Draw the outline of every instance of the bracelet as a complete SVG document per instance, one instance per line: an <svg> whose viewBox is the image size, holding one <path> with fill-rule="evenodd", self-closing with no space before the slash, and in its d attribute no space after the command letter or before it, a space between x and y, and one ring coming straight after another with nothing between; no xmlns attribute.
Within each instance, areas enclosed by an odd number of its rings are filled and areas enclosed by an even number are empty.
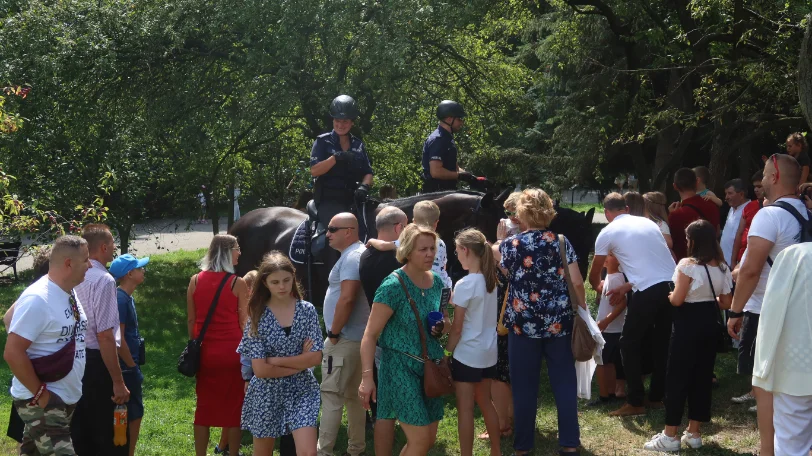
<svg viewBox="0 0 812 456"><path fill-rule="evenodd" d="M740 318L744 316L744 312L735 312L731 310L730 309L728 316L730 318Z"/></svg>
<svg viewBox="0 0 812 456"><path fill-rule="evenodd" d="M370 368L370 369L363 370L362 373L363 374L370 372L371 372L374 370Z"/></svg>
<svg viewBox="0 0 812 456"><path fill-rule="evenodd" d="M34 396L28 405L33 406L37 406L39 400L46 389L46 384L42 383Z"/></svg>

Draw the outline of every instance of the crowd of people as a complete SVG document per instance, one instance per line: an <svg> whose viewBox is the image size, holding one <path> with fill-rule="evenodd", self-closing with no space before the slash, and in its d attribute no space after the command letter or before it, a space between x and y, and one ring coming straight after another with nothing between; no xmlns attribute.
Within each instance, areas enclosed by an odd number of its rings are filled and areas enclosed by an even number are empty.
<svg viewBox="0 0 812 456"><path fill-rule="evenodd" d="M325 223L329 246L338 253L321 310L304 300L293 263L282 252L272 251L243 278L234 273L242 252L237 237L217 234L187 288L187 331L190 340L204 336L196 385L194 454L207 455L211 427L224 430L214 453L238 455L243 431L251 433L255 455L271 455L278 439L282 455L334 455L345 411L348 442L340 451L356 456L366 453L367 411L374 421L374 454L393 454L396 421L407 438L401 455L426 455L435 443L439 423L444 417L444 399L426 390L427 362L447 367L456 400L460 454L472 456L475 439L489 440L491 455L501 455L500 438L512 436L514 455L530 454L535 446L541 363L545 362L557 413L559 454L578 454L581 445L573 339L577 305L586 308L584 280L571 242L548 229L556 214L552 198L541 189L531 188L510 195L493 244L476 228L457 232L453 246L438 239L439 207L429 200L415 204L412 222L401 209L388 205L375 216L378 238L361 243L359 219L352 212L330 210ZM744 183L737 178L723 185L729 212L720 230L720 199L706 188L708 170L682 168L675 173L673 185L681 200L669 205L664 193L611 193L602 201L608 224L598 235L588 280L599 297L597 324L606 343L598 354L598 398L587 406L624 402L611 416L641 416L651 409L665 408L664 430L643 445L646 450L669 452L702 447L702 424L710 421L716 354L725 347L724 332L738 342L738 373L752 378L752 390L732 399L739 404L755 400L762 455L807 455L812 444L812 360L807 353L812 336L802 261L812 254L808 195L800 182L809 168L792 155L776 154L765 161L764 170L753 178L757 199L748 200ZM13 304L3 319L9 332L4 357L14 375L12 420L22 455L134 455L144 410L142 392L145 343L139 332L134 292L144 281L148 258L114 254L116 246L109 227L95 223L55 241L37 279ZM117 405L126 405L129 421L126 444L114 443L112 415ZM450 248L467 274L453 285L446 268ZM445 105L452 128L464 114L459 105ZM328 151L330 141L345 136L319 138L332 165L341 161ZM483 416L485 433L475 433L475 407ZM353 106L337 98L336 117ZM689 410L687 428L679 435L686 402ZM371 173L359 177L371 183ZM320 382L313 373L320 366Z"/></svg>

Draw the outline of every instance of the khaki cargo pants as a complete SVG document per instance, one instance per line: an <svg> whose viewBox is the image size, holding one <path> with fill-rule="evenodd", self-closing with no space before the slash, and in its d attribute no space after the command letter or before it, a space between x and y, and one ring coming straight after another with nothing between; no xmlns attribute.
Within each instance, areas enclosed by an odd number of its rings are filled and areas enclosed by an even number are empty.
<svg viewBox="0 0 812 456"><path fill-rule="evenodd" d="M365 449L365 436L366 414L358 394L358 388L361 382L360 342L341 339L334 345L326 338L324 346L321 370L322 375L321 390L321 401L322 409L317 450L319 456L332 456L334 447L342 421L343 411L346 406L348 426L348 446L347 453L351 456L357 456L363 453Z"/></svg>

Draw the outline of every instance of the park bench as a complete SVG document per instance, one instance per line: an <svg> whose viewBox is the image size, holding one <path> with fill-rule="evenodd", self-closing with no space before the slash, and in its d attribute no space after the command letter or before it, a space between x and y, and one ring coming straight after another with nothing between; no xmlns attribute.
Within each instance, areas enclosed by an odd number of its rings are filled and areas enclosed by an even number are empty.
<svg viewBox="0 0 812 456"><path fill-rule="evenodd" d="M16 265L20 257L20 248L23 242L6 240L7 241L0 241L0 265L8 266L12 268L14 273L14 280L18 280Z"/></svg>

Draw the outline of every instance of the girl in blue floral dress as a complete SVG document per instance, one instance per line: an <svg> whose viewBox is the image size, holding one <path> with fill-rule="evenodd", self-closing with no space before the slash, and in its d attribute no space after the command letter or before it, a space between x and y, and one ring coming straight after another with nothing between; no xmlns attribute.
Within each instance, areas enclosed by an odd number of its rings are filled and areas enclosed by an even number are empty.
<svg viewBox="0 0 812 456"><path fill-rule="evenodd" d="M249 302L250 318L237 352L251 360L254 375L248 386L241 417L241 428L252 433L255 456L271 456L276 438L292 432L297 450L306 454L316 454L317 431L316 426L320 405L319 385L311 369L321 363L323 342L318 316L313 305L301 299L300 287L295 278L295 270L289 259L280 252L274 251L265 256L259 268L254 291Z"/></svg>
<svg viewBox="0 0 812 456"><path fill-rule="evenodd" d="M575 367L571 346L571 333L574 316L563 268L568 268L575 288L583 298L584 289L575 251L565 238L567 264L563 264L557 235L547 229L555 214L551 198L541 189L526 189L517 203L517 214L525 231L507 238L500 244L501 266L509 281L508 303L503 322L509 330L509 352L510 376L513 396L515 437L514 444L515 455L531 453L534 445L537 400L542 359L546 364L558 414L559 442L562 454L576 451L580 443L580 437L577 410L577 389Z"/></svg>

